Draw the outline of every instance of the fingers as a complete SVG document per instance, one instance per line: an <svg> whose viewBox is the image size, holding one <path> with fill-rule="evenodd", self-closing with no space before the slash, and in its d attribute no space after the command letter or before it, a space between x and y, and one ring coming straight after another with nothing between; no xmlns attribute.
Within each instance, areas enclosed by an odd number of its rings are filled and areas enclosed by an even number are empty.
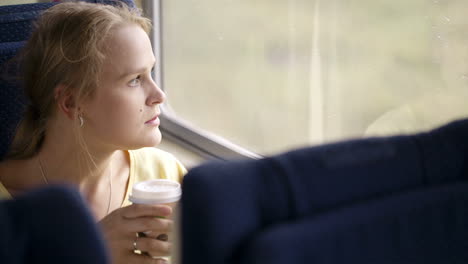
<svg viewBox="0 0 468 264"><path fill-rule="evenodd" d="M136 248L141 251L144 252L148 253L152 256L166 256L170 255L170 251L171 249L172 243L159 240L147 237L139 237L135 240L136 244Z"/></svg>
<svg viewBox="0 0 468 264"><path fill-rule="evenodd" d="M115 210L100 221L104 234L109 246L112 257L119 263L131 264L150 263L167 263L167 261L157 257L170 255L171 241L161 241L165 239L171 240L171 231L173 227L173 221L169 218L172 213L171 207L166 205L137 205L135 204ZM142 252L146 252L152 256L142 254L135 254L134 242L136 242L136 248ZM136 233L145 232L148 237L140 237L136 238ZM161 240L155 239L159 237Z"/></svg>
<svg viewBox="0 0 468 264"><path fill-rule="evenodd" d="M161 234L157 236L156 239L163 241L168 241L169 239L168 235L166 234Z"/></svg>
<svg viewBox="0 0 468 264"><path fill-rule="evenodd" d="M125 263L144 264L166 264L169 262L165 259L161 258L153 258L150 256L142 254L137 254L131 253L129 257L128 255L128 259L129 261Z"/></svg>
<svg viewBox="0 0 468 264"><path fill-rule="evenodd" d="M138 233L140 237L149 237L155 239L157 239L163 241L172 241L172 237L165 233L158 233L150 231L146 231L148 232L142 232Z"/></svg>
<svg viewBox="0 0 468 264"><path fill-rule="evenodd" d="M133 204L122 209L122 216L125 218L149 217L169 217L172 213L172 209L170 206L166 205L153 205L137 204Z"/></svg>
<svg viewBox="0 0 468 264"><path fill-rule="evenodd" d="M145 232L149 236L156 236L163 233L170 233L173 228L173 221L169 219L156 218L152 217L141 217L139 218L129 219L125 221L126 223L122 226L126 233L134 234L140 232Z"/></svg>

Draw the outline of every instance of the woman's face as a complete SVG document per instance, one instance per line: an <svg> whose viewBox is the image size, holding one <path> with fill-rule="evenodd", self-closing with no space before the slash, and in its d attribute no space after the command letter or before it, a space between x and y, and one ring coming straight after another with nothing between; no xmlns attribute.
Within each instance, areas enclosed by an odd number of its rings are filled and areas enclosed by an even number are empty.
<svg viewBox="0 0 468 264"><path fill-rule="evenodd" d="M161 140L161 134L159 130L159 120L160 110L159 106L165 99L165 94L152 79L151 73L155 63L155 59L149 38L142 28L136 25L126 25L115 30L113 34L107 40L106 58L103 64L103 70L99 80L99 84L93 96L80 106L85 121L83 126L85 139L91 144L120 149L132 149L158 145Z"/></svg>

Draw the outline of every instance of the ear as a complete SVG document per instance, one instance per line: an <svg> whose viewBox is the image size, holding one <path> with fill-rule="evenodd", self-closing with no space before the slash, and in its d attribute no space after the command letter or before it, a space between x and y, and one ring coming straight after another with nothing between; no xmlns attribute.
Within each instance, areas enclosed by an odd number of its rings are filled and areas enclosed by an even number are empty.
<svg viewBox="0 0 468 264"><path fill-rule="evenodd" d="M74 120L76 116L76 112L77 110L75 98L74 96L69 89L64 85L60 84L55 88L54 92L54 96L58 106L59 110L66 115L69 119Z"/></svg>

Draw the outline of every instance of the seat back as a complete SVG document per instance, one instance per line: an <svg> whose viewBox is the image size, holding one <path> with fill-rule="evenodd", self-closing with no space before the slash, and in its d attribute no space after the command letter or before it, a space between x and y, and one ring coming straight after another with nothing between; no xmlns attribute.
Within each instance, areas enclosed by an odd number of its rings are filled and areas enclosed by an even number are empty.
<svg viewBox="0 0 468 264"><path fill-rule="evenodd" d="M81 196L76 189L65 186L48 186L17 197L11 200L0 201L0 258L4 264L20 263L77 264L87 263L92 264L103 264L110 263L110 258L101 231L96 224L94 219Z"/></svg>
<svg viewBox="0 0 468 264"><path fill-rule="evenodd" d="M17 63L12 59L20 50L29 36L33 27L33 22L41 12L55 4L56 3L34 3L30 4L3 6L0 6L0 122L2 126L0 133L0 159L5 155L8 150L11 141L16 127L21 119L26 104L26 100L23 94L18 74Z"/></svg>
<svg viewBox="0 0 468 264"><path fill-rule="evenodd" d="M182 211L182 255L184 264L196 263L196 259L203 259L204 263L241 263L243 255L250 242L254 240L267 230L289 223L313 218L359 204L375 201L403 193L466 181L468 176L468 120L461 120L427 133L414 135L354 140L297 150L258 160L246 160L208 163L190 170L183 180ZM285 242L284 248L293 247ZM281 250L274 254L282 254Z"/></svg>
<svg viewBox="0 0 468 264"><path fill-rule="evenodd" d="M33 22L41 12L57 3L33 3L31 4L14 5L4 6L0 6L0 43L25 41L29 36L33 27Z"/></svg>
<svg viewBox="0 0 468 264"><path fill-rule="evenodd" d="M247 243L239 263L263 264L288 263L340 264L344 263L353 264L438 264L451 263L455 264L468 263L468 206L468 183L443 186L399 194L386 198L374 200L321 215L279 225L264 231Z"/></svg>
<svg viewBox="0 0 468 264"><path fill-rule="evenodd" d="M8 42L0 43L0 123L2 127L0 131L0 161L7 152L16 128L22 117L25 108L26 100L23 94L18 76L18 70L15 62L11 61L12 59L24 45L24 41L20 41L16 42Z"/></svg>

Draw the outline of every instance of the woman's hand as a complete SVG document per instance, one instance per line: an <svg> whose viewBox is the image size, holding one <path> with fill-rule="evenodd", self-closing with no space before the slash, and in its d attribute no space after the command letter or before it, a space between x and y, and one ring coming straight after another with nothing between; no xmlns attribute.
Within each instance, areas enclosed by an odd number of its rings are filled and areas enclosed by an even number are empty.
<svg viewBox="0 0 468 264"><path fill-rule="evenodd" d="M166 263L165 259L155 259L150 256L166 256L170 255L170 249L171 245L170 241L162 241L161 237L167 237L171 230L173 224L172 220L167 219L172 213L171 207L166 205L150 205L134 204L129 206L117 209L105 217L99 222L102 229L114 264L135 264L158 263ZM145 232L148 237L137 237L136 233ZM134 252L135 246L139 250L148 254L138 254Z"/></svg>

